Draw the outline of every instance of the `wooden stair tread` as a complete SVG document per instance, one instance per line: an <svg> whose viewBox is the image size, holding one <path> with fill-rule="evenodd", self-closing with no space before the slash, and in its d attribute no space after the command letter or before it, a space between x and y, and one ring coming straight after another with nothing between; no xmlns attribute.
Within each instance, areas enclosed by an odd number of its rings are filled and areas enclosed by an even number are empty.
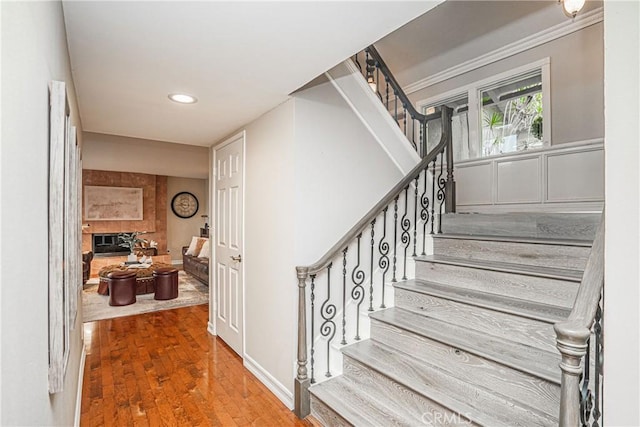
<svg viewBox="0 0 640 427"><path fill-rule="evenodd" d="M442 233L431 236L435 239L455 239L464 240L487 241L522 243L568 246L591 247L593 242L589 240L565 239L559 239L539 237L523 237L503 236L481 235L458 234L454 233Z"/></svg>
<svg viewBox="0 0 640 427"><path fill-rule="evenodd" d="M465 258L452 257L440 255L416 256L416 261L444 264L494 271L519 274L531 276L548 278L576 282L580 282L582 278L583 272L575 270L534 266L504 262L481 260Z"/></svg>
<svg viewBox="0 0 640 427"><path fill-rule="evenodd" d="M374 399L360 387L356 386L346 376L342 375L312 386L308 390L313 396L354 426L402 426L415 425L418 420L408 419L403 414L393 413L381 402Z"/></svg>
<svg viewBox="0 0 640 427"><path fill-rule="evenodd" d="M489 309L549 323L555 323L566 319L570 313L570 309L522 299L466 288L459 288L418 279L413 279L394 283L394 287L410 291L434 296L471 305Z"/></svg>
<svg viewBox="0 0 640 427"><path fill-rule="evenodd" d="M458 414L463 414L472 421L482 425L505 426L557 425L557 420L537 411L519 406L517 403L495 394L479 385L472 385L459 378L454 378L437 367L396 350L386 345L370 340L366 340L343 348L343 354L374 370L418 394L441 405ZM381 394L378 398L385 398Z"/></svg>
<svg viewBox="0 0 640 427"><path fill-rule="evenodd" d="M457 326L422 315L398 308L391 308L371 313L369 318L389 324L416 334L445 344L527 373L556 384L560 384L560 370L558 366L560 361L560 355L512 341L507 340Z"/></svg>

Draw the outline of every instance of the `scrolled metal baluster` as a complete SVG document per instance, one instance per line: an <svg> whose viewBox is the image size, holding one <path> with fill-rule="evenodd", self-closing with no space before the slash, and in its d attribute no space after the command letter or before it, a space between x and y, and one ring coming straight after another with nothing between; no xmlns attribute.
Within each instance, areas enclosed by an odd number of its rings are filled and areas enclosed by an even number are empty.
<svg viewBox="0 0 640 427"><path fill-rule="evenodd" d="M376 219L374 218L371 223L371 231L370 235L371 239L370 244L371 253L370 260L370 285L369 289L370 293L369 300L369 306L368 311L370 312L374 310L373 307L374 279L373 281L374 255L374 247L375 243L374 234L374 228L376 223Z"/></svg>
<svg viewBox="0 0 640 427"><path fill-rule="evenodd" d="M420 217L423 222L423 245L422 256L426 255L426 228L429 221L429 205L430 201L427 195L428 171L428 165L423 172L424 180L424 190L421 196L420 202L421 206L421 210Z"/></svg>
<svg viewBox="0 0 640 427"><path fill-rule="evenodd" d="M356 334L354 338L356 340L360 340L359 332L360 320L360 308L365 296L364 289L362 285L365 279L365 273L360 267L360 248L362 233L357 235L357 261L356 265L352 271L352 281L354 285L351 291L351 296L356 302Z"/></svg>
<svg viewBox="0 0 640 427"><path fill-rule="evenodd" d="M414 222L413 245L413 252L412 256L415 257L417 256L416 249L417 251L417 230L418 224L417 220L418 200L419 175L415 178L414 187L415 185L414 202Z"/></svg>
<svg viewBox="0 0 640 427"><path fill-rule="evenodd" d="M343 250L343 287L342 310L342 338L341 342L342 346L347 344L346 337L346 279L347 271L346 266L347 262L346 258L348 247Z"/></svg>
<svg viewBox="0 0 640 427"><path fill-rule="evenodd" d="M407 135L407 110L403 103L403 132L406 137Z"/></svg>
<svg viewBox="0 0 640 427"><path fill-rule="evenodd" d="M327 297L321 306L320 311L321 316L323 319L320 329L320 333L326 340L326 362L327 370L325 374L327 378L332 376L330 369L330 345L336 333L336 325L333 320L337 312L335 304L330 303L331 291L331 287L330 283L332 263L327 266Z"/></svg>
<svg viewBox="0 0 640 427"><path fill-rule="evenodd" d="M595 349L594 386L594 408L592 413L593 419L592 427L600 427L599 420L602 415L601 376L604 355L603 351L602 332L602 309L601 307L602 299L597 308L593 327L595 338Z"/></svg>
<svg viewBox="0 0 640 427"><path fill-rule="evenodd" d="M584 359L583 373L581 376L582 385L580 391L580 421L582 427L588 427L589 420L593 405L593 398L591 390L589 389L590 373L590 353L591 341L590 338L587 342L586 352Z"/></svg>
<svg viewBox="0 0 640 427"><path fill-rule="evenodd" d="M435 157L432 163L432 193L431 202L432 200L431 207L431 227L430 234L434 234L435 212L435 199L436 177L436 159Z"/></svg>
<svg viewBox="0 0 640 427"><path fill-rule="evenodd" d="M315 340L314 331L315 309L315 303L314 305L315 297L315 282L316 274L309 275L311 279L310 290L311 312L311 339L310 362L310 381L312 384L315 383L314 368L315 358L314 360L315 348Z"/></svg>
<svg viewBox="0 0 640 427"><path fill-rule="evenodd" d="M358 60L358 54L357 52L354 56L354 61L360 71L362 72L362 67L359 61Z"/></svg>
<svg viewBox="0 0 640 427"><path fill-rule="evenodd" d="M444 160L444 150L440 152L440 172L437 179L438 188L437 195L437 199L440 203L438 213L438 234L442 234L442 208L445 202L446 196L445 188L446 184L446 179L444 176L443 164Z"/></svg>
<svg viewBox="0 0 640 427"><path fill-rule="evenodd" d="M388 206L383 209L383 233L378 246L380 257L378 264L379 268L382 269L381 290L381 303L380 308L386 308L385 303L385 277L389 269L390 264L388 255L389 253L389 244L385 241L386 237L386 230L387 216Z"/></svg>
<svg viewBox="0 0 640 427"><path fill-rule="evenodd" d="M393 252L393 273L392 282L397 282L396 275L397 248L397 231L398 209L398 200L399 196L396 196L394 200L394 229Z"/></svg>
<svg viewBox="0 0 640 427"><path fill-rule="evenodd" d="M385 75L386 89L385 93L386 95L386 101L385 105L387 110L389 109L389 84L388 79Z"/></svg>
<svg viewBox="0 0 640 427"><path fill-rule="evenodd" d="M403 270L403 275L402 280L407 280L406 272L407 262L407 251L410 244L410 233L411 221L407 218L408 210L408 190L409 186L407 185L404 190L404 199L405 203L404 208L404 213L401 220L401 226L402 230L401 237L401 241L404 245Z"/></svg>

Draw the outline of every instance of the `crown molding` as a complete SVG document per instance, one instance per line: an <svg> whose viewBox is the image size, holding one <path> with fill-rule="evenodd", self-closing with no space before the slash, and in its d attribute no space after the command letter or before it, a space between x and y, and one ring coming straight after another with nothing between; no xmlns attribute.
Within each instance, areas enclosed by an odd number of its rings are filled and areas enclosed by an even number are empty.
<svg viewBox="0 0 640 427"><path fill-rule="evenodd" d="M423 79L417 81L405 87L405 93L410 94L433 85L506 58L536 47L598 23L602 22L604 17L604 8L600 7L582 15L578 15L575 19L555 25L539 32L467 61Z"/></svg>

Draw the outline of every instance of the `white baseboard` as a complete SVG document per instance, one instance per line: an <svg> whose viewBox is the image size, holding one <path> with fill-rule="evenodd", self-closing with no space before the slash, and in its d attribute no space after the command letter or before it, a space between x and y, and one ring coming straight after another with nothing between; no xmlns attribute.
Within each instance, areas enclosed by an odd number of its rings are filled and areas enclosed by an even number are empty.
<svg viewBox="0 0 640 427"><path fill-rule="evenodd" d="M294 408L293 393L277 380L254 360L249 355L245 354L243 359L245 368L258 378L271 392L291 410Z"/></svg>
<svg viewBox="0 0 640 427"><path fill-rule="evenodd" d="M216 336L215 327L214 323L208 322L208 325L207 330L211 335Z"/></svg>
<svg viewBox="0 0 640 427"><path fill-rule="evenodd" d="M78 375L78 386L76 400L76 405L74 419L74 426L79 427L80 425L81 408L82 396L83 383L84 375L84 370L86 358L86 350L83 343Z"/></svg>

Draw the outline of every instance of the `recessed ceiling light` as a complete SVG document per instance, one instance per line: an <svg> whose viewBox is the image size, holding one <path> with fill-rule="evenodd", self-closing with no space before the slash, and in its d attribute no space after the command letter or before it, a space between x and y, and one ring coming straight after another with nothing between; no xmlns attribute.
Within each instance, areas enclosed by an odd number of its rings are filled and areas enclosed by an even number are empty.
<svg viewBox="0 0 640 427"><path fill-rule="evenodd" d="M188 104L192 104L197 102L197 98L193 96L185 94L175 93L174 94L170 94L168 95L169 99L175 102L179 103Z"/></svg>

